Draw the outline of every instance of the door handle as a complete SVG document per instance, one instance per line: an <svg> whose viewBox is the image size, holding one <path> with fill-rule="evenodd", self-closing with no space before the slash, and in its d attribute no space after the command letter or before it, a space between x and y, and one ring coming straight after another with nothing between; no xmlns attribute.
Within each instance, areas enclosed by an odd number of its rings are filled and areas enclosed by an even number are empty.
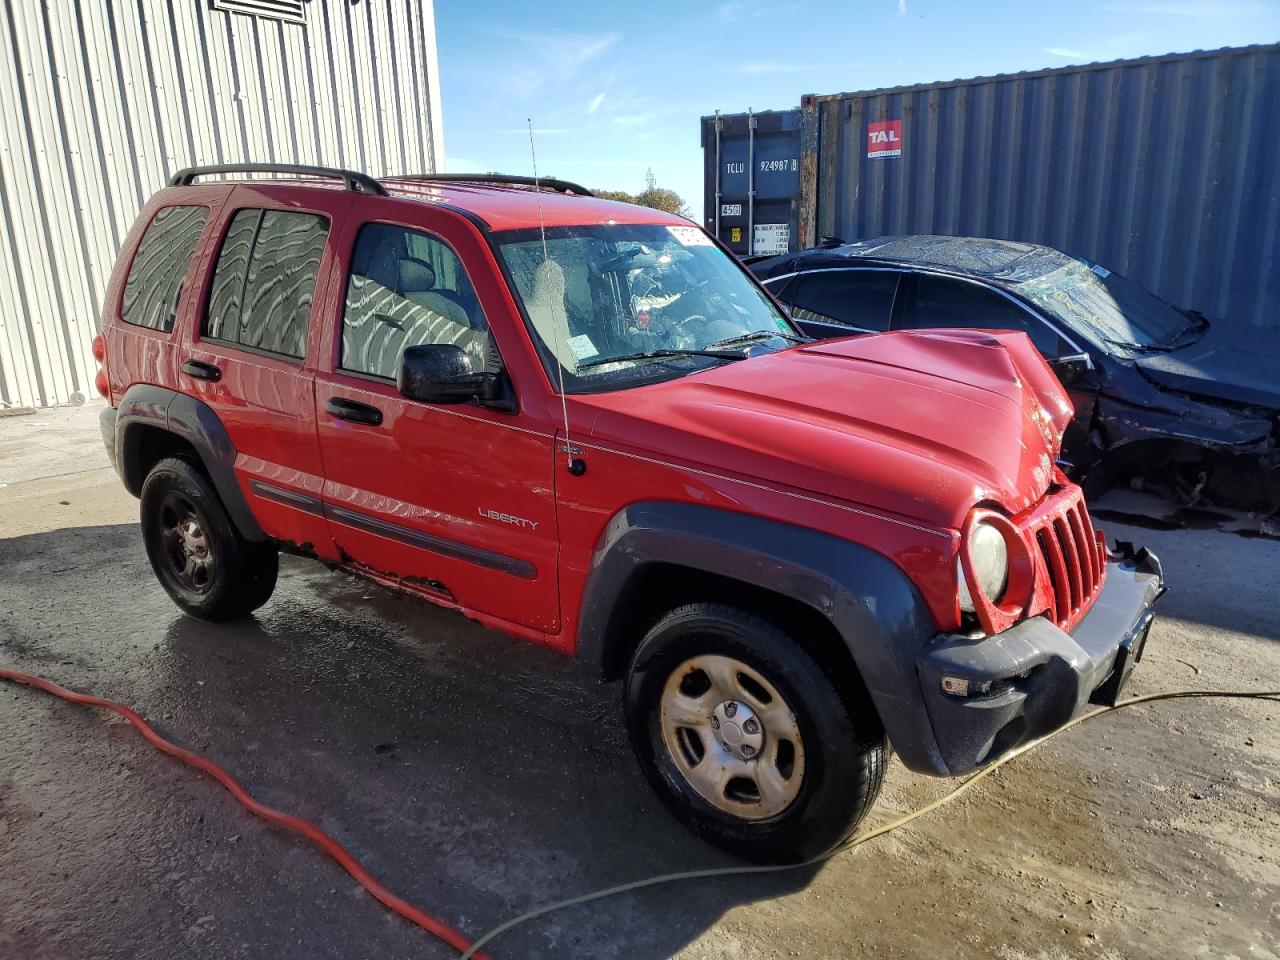
<svg viewBox="0 0 1280 960"><path fill-rule="evenodd" d="M332 397L325 403L325 411L335 417L357 423L366 425L379 426L383 420L382 411L370 405L340 397Z"/></svg>
<svg viewBox="0 0 1280 960"><path fill-rule="evenodd" d="M213 382L219 381L221 377L221 372L219 367L213 364L195 360L186 360L181 367L182 372L193 378Z"/></svg>

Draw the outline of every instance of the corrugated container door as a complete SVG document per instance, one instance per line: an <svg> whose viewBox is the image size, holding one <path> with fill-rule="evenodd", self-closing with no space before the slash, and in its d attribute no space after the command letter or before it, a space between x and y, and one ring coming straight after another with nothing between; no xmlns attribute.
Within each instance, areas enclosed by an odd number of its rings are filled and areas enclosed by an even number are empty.
<svg viewBox="0 0 1280 960"><path fill-rule="evenodd" d="M800 113L794 111L753 113L702 118L706 192L704 197L705 225L739 256L779 254L795 248L800 162Z"/></svg>

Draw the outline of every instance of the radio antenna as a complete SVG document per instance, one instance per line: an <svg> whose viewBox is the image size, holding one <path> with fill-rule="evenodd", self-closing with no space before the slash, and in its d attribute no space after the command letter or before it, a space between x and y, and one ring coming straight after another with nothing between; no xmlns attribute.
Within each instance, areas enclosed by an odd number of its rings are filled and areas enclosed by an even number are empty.
<svg viewBox="0 0 1280 960"><path fill-rule="evenodd" d="M574 476L581 476L586 470L585 461L574 457L576 450L570 440L569 422L564 384L564 364L561 358L565 352L566 345L563 340L561 324L554 322L556 342L555 349L559 391L562 410L564 433L564 451L566 455L568 472ZM544 265L549 261L548 247L541 198L541 190L537 168L535 144L531 118L527 118L535 192Z"/></svg>

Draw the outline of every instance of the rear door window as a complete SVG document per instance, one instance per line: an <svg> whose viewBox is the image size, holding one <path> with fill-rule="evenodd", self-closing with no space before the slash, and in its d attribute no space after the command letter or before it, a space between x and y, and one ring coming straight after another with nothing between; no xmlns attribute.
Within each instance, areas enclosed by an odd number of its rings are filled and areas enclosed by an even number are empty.
<svg viewBox="0 0 1280 960"><path fill-rule="evenodd" d="M206 222L208 210L205 206L171 206L160 209L147 228L135 254L126 279L121 306L121 320L130 324L164 332L172 331L180 297L191 259Z"/></svg>
<svg viewBox="0 0 1280 960"><path fill-rule="evenodd" d="M1054 357L1064 354L1064 343L1058 333L1017 302L993 290L975 283L929 274L919 274L914 305L908 312L903 327L930 329L954 327L999 330L1017 330L1026 332L1039 351L1045 356Z"/></svg>
<svg viewBox="0 0 1280 960"><path fill-rule="evenodd" d="M274 210L242 209L235 214L228 228L216 266L202 336L249 349L295 359L304 358L316 280L329 229L328 219L315 214Z"/></svg>
<svg viewBox="0 0 1280 960"><path fill-rule="evenodd" d="M818 271L801 275L788 285L780 299L789 304L796 319L844 325L865 331L883 331L888 329L900 273L892 270L841 270Z"/></svg>

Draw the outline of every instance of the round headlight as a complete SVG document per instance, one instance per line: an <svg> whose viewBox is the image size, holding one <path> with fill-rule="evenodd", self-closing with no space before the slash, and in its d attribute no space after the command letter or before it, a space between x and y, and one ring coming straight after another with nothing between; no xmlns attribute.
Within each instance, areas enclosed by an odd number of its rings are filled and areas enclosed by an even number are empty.
<svg viewBox="0 0 1280 960"><path fill-rule="evenodd" d="M989 601L994 604L1000 602L1007 587L1009 568L1008 550L1004 537L997 528L987 522L978 522L972 527L967 543L960 548L969 551L978 585ZM968 613L975 613L976 609L959 559L957 559L957 574L960 609Z"/></svg>

